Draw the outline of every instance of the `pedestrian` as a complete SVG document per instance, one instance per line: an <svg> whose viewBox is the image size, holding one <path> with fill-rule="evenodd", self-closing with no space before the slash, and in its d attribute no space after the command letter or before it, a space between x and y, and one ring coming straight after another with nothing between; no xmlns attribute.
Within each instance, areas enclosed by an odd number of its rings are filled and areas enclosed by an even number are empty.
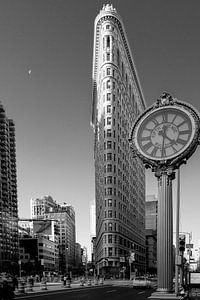
<svg viewBox="0 0 200 300"><path fill-rule="evenodd" d="M13 286L14 290L17 289L18 289L18 280L16 275L14 275L13 280Z"/></svg>
<svg viewBox="0 0 200 300"><path fill-rule="evenodd" d="M67 278L66 275L64 275L63 280L63 285L66 286L66 282Z"/></svg>

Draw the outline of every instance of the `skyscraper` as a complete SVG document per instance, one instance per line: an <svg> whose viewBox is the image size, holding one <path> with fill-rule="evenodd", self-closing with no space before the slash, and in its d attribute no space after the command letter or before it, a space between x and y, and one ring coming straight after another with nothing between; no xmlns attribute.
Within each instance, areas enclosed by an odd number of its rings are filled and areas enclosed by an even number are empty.
<svg viewBox="0 0 200 300"><path fill-rule="evenodd" d="M137 159L132 157L128 140L135 118L145 109L146 105L140 84L123 23L121 18L112 5L104 5L103 8L95 19L94 36L93 63L93 90L92 123L94 131L95 184L96 202L96 228L95 259L98 272L105 274L119 275L126 270L128 271L128 259L131 253L135 251L135 261L131 271L137 270L140 271L144 270L145 262L145 171L141 162Z"/></svg>
<svg viewBox="0 0 200 300"><path fill-rule="evenodd" d="M15 126L13 120L7 118L3 105L0 102L0 154L1 158L0 163L0 174L1 178L0 185L0 271L8 271L17 272L19 255L18 250L18 213L17 190L16 160L15 130Z"/></svg>

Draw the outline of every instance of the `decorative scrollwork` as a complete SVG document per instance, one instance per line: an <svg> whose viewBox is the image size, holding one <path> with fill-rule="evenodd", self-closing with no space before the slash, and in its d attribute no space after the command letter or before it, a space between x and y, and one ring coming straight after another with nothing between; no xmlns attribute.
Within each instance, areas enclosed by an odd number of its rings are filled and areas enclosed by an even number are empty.
<svg viewBox="0 0 200 300"><path fill-rule="evenodd" d="M165 92L163 92L161 96L157 99L154 107L156 108L169 105L174 105L174 104L176 101L176 99L172 97L169 93Z"/></svg>

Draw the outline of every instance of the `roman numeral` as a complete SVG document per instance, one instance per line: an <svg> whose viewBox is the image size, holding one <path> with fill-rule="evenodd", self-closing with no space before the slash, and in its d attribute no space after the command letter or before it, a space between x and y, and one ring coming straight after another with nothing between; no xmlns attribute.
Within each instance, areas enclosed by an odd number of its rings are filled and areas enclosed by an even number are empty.
<svg viewBox="0 0 200 300"><path fill-rule="evenodd" d="M149 136L141 137L141 141L150 141L150 134Z"/></svg>
<svg viewBox="0 0 200 300"><path fill-rule="evenodd" d="M176 141L176 143L183 145L184 145L188 142L180 138L179 137Z"/></svg>
<svg viewBox="0 0 200 300"><path fill-rule="evenodd" d="M163 114L162 116L164 124L165 123L166 123L168 119L168 115L167 114Z"/></svg>
<svg viewBox="0 0 200 300"><path fill-rule="evenodd" d="M152 121L155 125L156 126L159 124L157 120L155 119L152 120Z"/></svg>
<svg viewBox="0 0 200 300"><path fill-rule="evenodd" d="M153 145L151 144L153 143L149 142L143 146L143 150L146 151Z"/></svg>
<svg viewBox="0 0 200 300"><path fill-rule="evenodd" d="M184 134L188 134L192 132L189 130L185 130L181 131L180 129L179 133L180 135Z"/></svg>
<svg viewBox="0 0 200 300"><path fill-rule="evenodd" d="M176 126L179 127L185 123L187 124L186 120L184 120L179 124Z"/></svg>
<svg viewBox="0 0 200 300"><path fill-rule="evenodd" d="M161 157L166 156L166 152L164 147L162 147L161 152L161 156L163 156Z"/></svg>
<svg viewBox="0 0 200 300"><path fill-rule="evenodd" d="M154 148L151 153L151 154L154 158L156 155L156 153L158 149L159 148L155 147Z"/></svg>
<svg viewBox="0 0 200 300"><path fill-rule="evenodd" d="M175 146L171 145L171 147L174 151L174 153L177 152L177 149L173 147Z"/></svg>
<svg viewBox="0 0 200 300"><path fill-rule="evenodd" d="M172 123L174 123L175 120L177 115L175 114L171 122Z"/></svg>

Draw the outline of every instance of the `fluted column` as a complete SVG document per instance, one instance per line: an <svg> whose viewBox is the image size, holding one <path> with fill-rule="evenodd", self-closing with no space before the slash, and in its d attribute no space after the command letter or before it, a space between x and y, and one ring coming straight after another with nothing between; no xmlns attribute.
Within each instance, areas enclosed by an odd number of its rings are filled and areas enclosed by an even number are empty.
<svg viewBox="0 0 200 300"><path fill-rule="evenodd" d="M158 177L158 221L157 244L157 263L158 281L158 285L157 292L172 292L173 288L173 220L172 197L172 181L175 177L172 169L167 169L165 170L158 170L155 175Z"/></svg>
<svg viewBox="0 0 200 300"><path fill-rule="evenodd" d="M157 292L172 292L173 288L173 220L172 197L172 181L175 177L172 169L169 168L165 170L158 170L155 174L158 179L158 221L157 244L157 263L158 281L158 285Z"/></svg>

